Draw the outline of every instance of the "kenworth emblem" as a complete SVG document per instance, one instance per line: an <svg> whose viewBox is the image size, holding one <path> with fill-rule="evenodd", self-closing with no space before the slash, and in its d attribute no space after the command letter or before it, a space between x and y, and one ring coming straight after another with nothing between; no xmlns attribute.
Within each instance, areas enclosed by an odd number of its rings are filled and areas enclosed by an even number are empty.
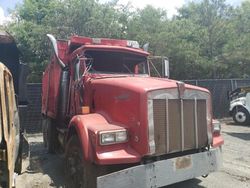
<svg viewBox="0 0 250 188"><path fill-rule="evenodd" d="M180 81L178 83L177 81L178 91L179 97L181 100L184 96L184 93L186 88L185 87L185 83Z"/></svg>

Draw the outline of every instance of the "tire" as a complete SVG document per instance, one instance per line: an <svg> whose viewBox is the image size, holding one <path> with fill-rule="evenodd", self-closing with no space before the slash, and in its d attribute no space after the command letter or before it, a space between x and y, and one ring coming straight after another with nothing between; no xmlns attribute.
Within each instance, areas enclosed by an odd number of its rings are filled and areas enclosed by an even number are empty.
<svg viewBox="0 0 250 188"><path fill-rule="evenodd" d="M20 143L19 147L18 154L15 164L15 172L19 174L21 174L22 170L22 158L23 144L23 135L24 134L20 133Z"/></svg>
<svg viewBox="0 0 250 188"><path fill-rule="evenodd" d="M65 154L66 161L65 164L65 172L67 181L66 186L66 188L74 188L72 187L79 188L96 188L96 178L102 174L104 174L104 168L98 166L94 164L92 164L84 160L83 153L82 149L81 151L80 143L76 135L73 135L69 140L67 146Z"/></svg>
<svg viewBox="0 0 250 188"><path fill-rule="evenodd" d="M236 123L241 125L245 125L249 124L250 120L250 116L248 111L244 108L240 107L241 108L236 108L233 112L233 119Z"/></svg>
<svg viewBox="0 0 250 188"><path fill-rule="evenodd" d="M42 126L43 140L44 147L47 148L47 118L42 118Z"/></svg>
<svg viewBox="0 0 250 188"><path fill-rule="evenodd" d="M44 145L47 149L49 154L50 153L54 153L56 152L57 140L57 136L56 127L51 118L44 118L42 121L43 136Z"/></svg>

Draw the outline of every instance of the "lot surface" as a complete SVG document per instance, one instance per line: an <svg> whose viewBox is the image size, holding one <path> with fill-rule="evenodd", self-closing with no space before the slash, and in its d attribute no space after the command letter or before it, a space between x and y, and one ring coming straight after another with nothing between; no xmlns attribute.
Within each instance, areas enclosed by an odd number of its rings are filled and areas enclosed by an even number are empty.
<svg viewBox="0 0 250 188"><path fill-rule="evenodd" d="M168 188L192 188L194 187L201 188L205 187L210 188L250 188L250 126L242 126L236 125L229 119L223 120L222 127L222 132L225 142L223 149L223 168L218 172L210 174L207 178L198 178L168 186ZM28 138L30 150L29 156L23 162L23 172L17 179L17 188L36 188L59 187L64 187L65 184L63 155L51 155L47 153L43 146L42 139L42 135L29 135Z"/></svg>

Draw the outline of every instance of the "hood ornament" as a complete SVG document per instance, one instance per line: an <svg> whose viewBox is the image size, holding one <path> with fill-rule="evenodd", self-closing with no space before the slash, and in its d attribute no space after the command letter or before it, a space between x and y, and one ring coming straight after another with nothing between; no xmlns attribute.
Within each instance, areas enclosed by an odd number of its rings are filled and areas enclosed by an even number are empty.
<svg viewBox="0 0 250 188"><path fill-rule="evenodd" d="M185 87L185 83L180 81L176 82L176 83L178 87L178 91L179 97L181 99L183 99L185 90L186 88Z"/></svg>

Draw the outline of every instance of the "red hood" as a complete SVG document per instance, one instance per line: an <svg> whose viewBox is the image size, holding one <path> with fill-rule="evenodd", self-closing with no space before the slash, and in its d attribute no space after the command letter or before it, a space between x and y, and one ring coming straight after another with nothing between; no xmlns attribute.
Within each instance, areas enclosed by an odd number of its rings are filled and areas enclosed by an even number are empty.
<svg viewBox="0 0 250 188"><path fill-rule="evenodd" d="M147 94L149 91L162 89L173 88L177 88L176 81L167 79L155 78L149 77L145 77L122 75L110 77L112 75L108 75L100 78L92 78L89 82L91 90L90 95L92 97L92 101L90 103L93 107L93 111L101 114L106 118L109 123L116 124L124 127L128 129L131 140L130 144L134 148L142 155L148 154L148 145L146 144L148 139L148 129L147 106L148 102L147 98ZM186 85L187 90L188 89L200 90L208 93L208 90L194 86Z"/></svg>
<svg viewBox="0 0 250 188"><path fill-rule="evenodd" d="M144 93L152 90L156 90L170 88L176 88L177 86L177 81L169 79L160 78L152 77L133 76L133 77L123 75L125 76L117 77L105 77L93 79L91 82L95 85L104 85L109 86L126 89L138 92L142 92ZM203 91L209 93L207 89L187 84L185 84L186 89L191 89Z"/></svg>

